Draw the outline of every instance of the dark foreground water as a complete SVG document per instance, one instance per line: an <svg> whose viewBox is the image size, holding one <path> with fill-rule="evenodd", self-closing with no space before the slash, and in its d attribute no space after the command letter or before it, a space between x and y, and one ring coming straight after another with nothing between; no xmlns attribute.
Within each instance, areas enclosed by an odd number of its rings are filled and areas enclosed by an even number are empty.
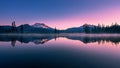
<svg viewBox="0 0 120 68"><path fill-rule="evenodd" d="M120 43L119 45L120 39L120 35L118 34L62 34L58 35L52 34L41 35L37 34L28 34L20 35L13 34L9 35L0 35L0 68L120 68Z"/></svg>

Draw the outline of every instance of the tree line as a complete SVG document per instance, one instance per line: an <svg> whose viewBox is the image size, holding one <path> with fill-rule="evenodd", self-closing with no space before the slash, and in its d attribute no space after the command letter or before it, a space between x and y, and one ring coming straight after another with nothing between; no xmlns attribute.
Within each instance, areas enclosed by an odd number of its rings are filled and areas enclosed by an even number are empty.
<svg viewBox="0 0 120 68"><path fill-rule="evenodd" d="M120 25L116 23L114 24L110 25L112 26L107 26L98 24L98 26L95 26L92 28L88 26L85 26L84 28L84 32L87 33L120 33Z"/></svg>

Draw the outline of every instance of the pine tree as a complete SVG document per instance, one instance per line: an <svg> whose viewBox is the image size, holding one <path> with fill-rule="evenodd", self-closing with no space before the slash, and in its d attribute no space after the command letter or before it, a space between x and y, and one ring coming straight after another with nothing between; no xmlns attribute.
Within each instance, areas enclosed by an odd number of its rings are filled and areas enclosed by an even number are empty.
<svg viewBox="0 0 120 68"><path fill-rule="evenodd" d="M21 33L25 33L23 32L24 30L24 28L22 24L21 27Z"/></svg>
<svg viewBox="0 0 120 68"><path fill-rule="evenodd" d="M17 32L15 21L13 21L12 24L12 30L13 34L15 32Z"/></svg>
<svg viewBox="0 0 120 68"><path fill-rule="evenodd" d="M57 30L55 26L55 33L57 33Z"/></svg>

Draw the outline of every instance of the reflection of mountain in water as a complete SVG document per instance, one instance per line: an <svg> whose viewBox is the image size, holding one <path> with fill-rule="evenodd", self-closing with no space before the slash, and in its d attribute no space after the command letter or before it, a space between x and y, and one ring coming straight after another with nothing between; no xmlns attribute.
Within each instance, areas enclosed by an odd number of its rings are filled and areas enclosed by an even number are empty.
<svg viewBox="0 0 120 68"><path fill-rule="evenodd" d="M38 44L43 44L52 39L56 37L52 36L47 36L49 35L45 36L35 36L29 35L31 36L21 35L16 36L18 35L13 36L15 35L3 35L1 36L0 37L0 41L4 41L7 42L11 41L11 45L14 46L15 46L16 41L18 41L22 43L27 43L32 42L37 45Z"/></svg>
<svg viewBox="0 0 120 68"><path fill-rule="evenodd" d="M11 45L14 46L15 46L16 41L18 41L22 43L27 43L32 42L37 45L39 44L43 44L47 42L52 39L55 39L56 41L56 38L61 37L63 37L74 40L78 40L84 43L89 43L98 42L99 44L102 43L104 44L104 42L110 42L116 44L116 45L119 44L120 40L120 36L84 36L80 35L80 36L73 35L71 36L67 35L63 35L59 34L61 35L57 35L53 34L51 35L47 34L49 35L37 35L39 36L33 35L0 35L0 41L4 41L7 42L11 41Z"/></svg>

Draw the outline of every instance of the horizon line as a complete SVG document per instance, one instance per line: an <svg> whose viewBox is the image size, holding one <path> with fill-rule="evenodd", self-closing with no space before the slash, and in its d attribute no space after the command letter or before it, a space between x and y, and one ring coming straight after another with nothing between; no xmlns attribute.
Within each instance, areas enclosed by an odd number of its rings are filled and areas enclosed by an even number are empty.
<svg viewBox="0 0 120 68"><path fill-rule="evenodd" d="M57 29L59 29L59 30L64 30L70 28L80 27L84 25L94 25L94 26L98 26L98 25L107 27L106 26L111 26L117 24L117 25L120 25L120 24L118 24L116 21L115 23L112 22L111 25L107 25L107 24L100 24L99 22L97 25L94 24L90 24L90 23L85 23L78 26L72 26L72 27L63 28L63 29L57 28ZM25 25L25 24L28 24L28 25L33 25L40 22L37 22L33 24L30 24L30 23L24 23L24 24L20 24L18 25L16 24L16 25L18 27L18 26ZM11 22L11 25L8 24L2 25L0 24L0 26L11 26L12 25L12 22ZM40 23L40 24L45 24L46 25L45 23ZM47 26L52 27L48 25ZM56 28L56 26L54 28ZM13 21L14 22L14 21ZM15 22L16 23L16 22Z"/></svg>

